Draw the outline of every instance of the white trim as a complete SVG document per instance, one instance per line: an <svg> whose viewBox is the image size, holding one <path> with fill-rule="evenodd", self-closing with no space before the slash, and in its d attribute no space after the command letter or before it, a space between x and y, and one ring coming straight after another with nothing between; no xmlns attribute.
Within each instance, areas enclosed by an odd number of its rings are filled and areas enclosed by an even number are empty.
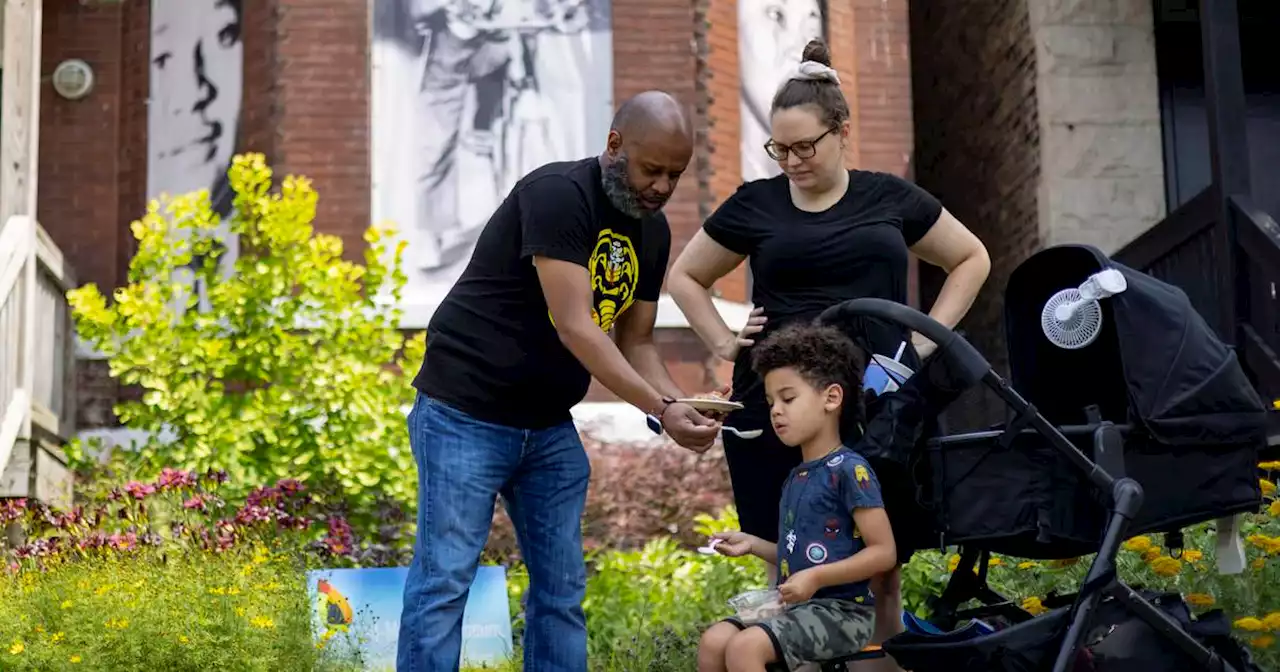
<svg viewBox="0 0 1280 672"><path fill-rule="evenodd" d="M29 397L26 391L20 388L14 391L12 399L0 419L0 473L6 468L13 449L27 419L27 414L29 407Z"/></svg>

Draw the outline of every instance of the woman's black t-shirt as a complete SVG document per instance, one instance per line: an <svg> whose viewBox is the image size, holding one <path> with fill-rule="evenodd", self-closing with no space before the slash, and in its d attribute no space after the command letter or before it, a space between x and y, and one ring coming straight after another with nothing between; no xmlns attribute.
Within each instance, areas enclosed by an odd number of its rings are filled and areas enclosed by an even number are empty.
<svg viewBox="0 0 1280 672"><path fill-rule="evenodd" d="M745 183L704 223L704 230L714 240L733 252L748 256L753 281L752 300L768 318L765 330L755 338L757 343L774 330L793 321L816 318L824 309L854 298L877 298L907 303L908 249L925 235L941 214L942 204L928 192L892 174L852 170L847 192L836 204L823 212L806 212L793 205L786 175ZM750 416L765 411L763 386L750 367L750 348L743 349L734 365L734 398L747 404ZM893 356L908 333L895 325L867 324L868 337L876 353ZM767 423L767 418L752 418Z"/></svg>

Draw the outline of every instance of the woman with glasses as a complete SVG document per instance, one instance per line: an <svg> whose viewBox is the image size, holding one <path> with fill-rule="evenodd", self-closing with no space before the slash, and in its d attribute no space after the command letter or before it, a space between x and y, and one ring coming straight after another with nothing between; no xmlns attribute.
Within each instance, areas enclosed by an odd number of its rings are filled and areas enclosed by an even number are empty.
<svg viewBox="0 0 1280 672"><path fill-rule="evenodd" d="M739 430L764 429L760 438L745 440L725 433L723 440L742 531L776 543L782 483L801 460L799 450L784 446L773 432L762 383L750 368L749 347L775 329L793 321L813 319L829 307L854 298L872 297L907 303L908 250L949 273L930 315L943 324L953 328L970 308L990 269L984 245L930 194L896 175L845 169L845 150L851 140L849 108L824 42L815 39L806 46L800 65L777 91L772 101L770 139L763 149L783 170L777 177L746 182L717 209L681 253L668 275L668 290L704 343L723 359L734 362L733 399L746 405L724 421ZM745 260L750 263L754 309L747 324L736 332L726 325L712 304L709 288ZM866 323L864 337L874 352L894 357L906 340L915 347L903 348L901 361L915 370L935 345L894 325ZM877 597L877 642L901 629L897 570L880 581ZM901 564L925 543L894 523ZM885 482L886 508L894 519L894 499L912 498L908 487Z"/></svg>

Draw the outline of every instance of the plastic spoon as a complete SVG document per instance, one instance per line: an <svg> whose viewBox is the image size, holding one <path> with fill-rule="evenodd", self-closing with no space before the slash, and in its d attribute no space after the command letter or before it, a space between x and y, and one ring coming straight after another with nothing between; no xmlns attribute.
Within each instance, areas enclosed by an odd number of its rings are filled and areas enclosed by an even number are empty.
<svg viewBox="0 0 1280 672"><path fill-rule="evenodd" d="M715 547L724 541L719 538L712 538L706 545L697 549L699 553L706 555L711 555L716 554Z"/></svg>
<svg viewBox="0 0 1280 672"><path fill-rule="evenodd" d="M723 426L722 430L727 431L742 439L748 439L746 440L757 438L763 434L763 430L758 429L754 430L739 430L736 428L729 426Z"/></svg>

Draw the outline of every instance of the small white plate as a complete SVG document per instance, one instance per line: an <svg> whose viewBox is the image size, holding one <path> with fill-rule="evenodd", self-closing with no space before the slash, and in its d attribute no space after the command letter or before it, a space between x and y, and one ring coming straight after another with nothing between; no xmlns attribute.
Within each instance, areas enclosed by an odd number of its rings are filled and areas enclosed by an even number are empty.
<svg viewBox="0 0 1280 672"><path fill-rule="evenodd" d="M744 405L738 402L715 398L683 398L676 401L687 404L699 411L714 412L729 412L743 409Z"/></svg>

